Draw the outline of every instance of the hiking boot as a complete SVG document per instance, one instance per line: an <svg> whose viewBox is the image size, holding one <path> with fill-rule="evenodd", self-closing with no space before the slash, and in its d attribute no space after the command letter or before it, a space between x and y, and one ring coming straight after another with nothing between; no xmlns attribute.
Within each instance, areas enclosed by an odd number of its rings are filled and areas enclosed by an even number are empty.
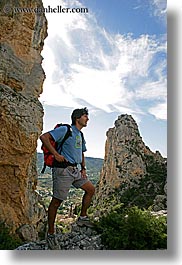
<svg viewBox="0 0 182 265"><path fill-rule="evenodd" d="M47 239L48 247L52 250L57 250L61 249L58 241L55 234L47 234Z"/></svg>
<svg viewBox="0 0 182 265"><path fill-rule="evenodd" d="M90 221L88 217L86 216L84 217L79 217L76 223L77 223L78 226L84 226L92 228L94 227L94 224L91 222Z"/></svg>

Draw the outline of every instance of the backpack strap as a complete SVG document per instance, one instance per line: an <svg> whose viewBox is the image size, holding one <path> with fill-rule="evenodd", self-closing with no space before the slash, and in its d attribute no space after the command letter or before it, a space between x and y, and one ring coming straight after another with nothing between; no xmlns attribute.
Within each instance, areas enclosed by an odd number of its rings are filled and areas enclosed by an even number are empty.
<svg viewBox="0 0 182 265"><path fill-rule="evenodd" d="M63 150L62 149L62 147L65 141L71 136L72 136L72 130L70 125L68 124L61 124L61 126L66 126L67 127L67 131L64 137L59 146L59 151Z"/></svg>
<svg viewBox="0 0 182 265"><path fill-rule="evenodd" d="M81 136L82 140L83 143L84 140L84 136L82 131L80 131Z"/></svg>
<svg viewBox="0 0 182 265"><path fill-rule="evenodd" d="M41 171L41 174L44 174L46 167L46 163L44 161L44 165Z"/></svg>

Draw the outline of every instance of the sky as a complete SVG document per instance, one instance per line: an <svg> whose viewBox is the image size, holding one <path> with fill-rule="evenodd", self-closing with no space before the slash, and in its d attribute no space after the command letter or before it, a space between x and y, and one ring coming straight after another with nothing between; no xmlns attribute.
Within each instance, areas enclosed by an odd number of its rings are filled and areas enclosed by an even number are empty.
<svg viewBox="0 0 182 265"><path fill-rule="evenodd" d="M139 131L145 144L154 152L158 150L165 158L167 154L167 19L166 0L92 0L43 0L44 7L56 8L58 6L65 8L88 8L88 13L46 13L48 24L48 36L45 40L43 52L43 66L46 76L43 87L43 91L39 99L43 105L45 114L43 132L50 130L58 123L71 123L70 117L74 108L88 107L89 113L88 127L83 128L87 146L86 156L104 158L106 135L108 129L114 127L114 123L120 114L127 114L132 115L138 125ZM39 152L41 144L39 140L38 147Z"/></svg>

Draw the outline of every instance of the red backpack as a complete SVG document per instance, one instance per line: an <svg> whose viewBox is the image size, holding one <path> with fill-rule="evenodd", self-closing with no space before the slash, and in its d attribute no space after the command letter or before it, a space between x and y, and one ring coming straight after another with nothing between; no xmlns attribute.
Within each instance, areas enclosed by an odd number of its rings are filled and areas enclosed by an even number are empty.
<svg viewBox="0 0 182 265"><path fill-rule="evenodd" d="M54 167L54 163L55 159L53 154L52 156L52 152L51 154L48 149L43 145L45 144L42 144L41 149L43 150L44 160L44 164L43 168L41 172L43 174L45 171L47 165L49 167L52 168ZM68 137L72 136L72 130L70 125L69 124L65 124L59 123L61 124L57 124L54 128L55 129L61 126L65 126L67 127L67 131L62 141L59 145L59 149L61 152L61 149L64 143L68 138ZM56 150L58 146L58 144L53 140L55 139L51 139L50 141L52 145Z"/></svg>

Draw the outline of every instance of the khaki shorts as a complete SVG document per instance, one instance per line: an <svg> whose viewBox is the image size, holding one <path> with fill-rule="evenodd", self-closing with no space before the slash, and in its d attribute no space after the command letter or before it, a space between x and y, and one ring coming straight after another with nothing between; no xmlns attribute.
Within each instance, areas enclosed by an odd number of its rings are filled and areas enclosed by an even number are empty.
<svg viewBox="0 0 182 265"><path fill-rule="evenodd" d="M66 199L71 186L72 185L77 188L81 188L84 184L88 182L89 180L88 178L84 179L81 175L80 170L75 167L69 166L66 168L54 168L52 169L53 187L53 197L58 199L60 200L64 200Z"/></svg>

